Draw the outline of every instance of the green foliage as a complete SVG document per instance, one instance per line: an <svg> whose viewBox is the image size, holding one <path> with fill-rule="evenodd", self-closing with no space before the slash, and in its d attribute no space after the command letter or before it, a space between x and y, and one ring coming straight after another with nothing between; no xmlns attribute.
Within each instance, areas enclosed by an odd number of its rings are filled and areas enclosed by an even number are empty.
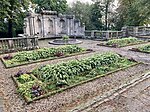
<svg viewBox="0 0 150 112"><path fill-rule="evenodd" d="M144 45L144 46L137 48L141 51L148 52L150 53L150 45Z"/></svg>
<svg viewBox="0 0 150 112"><path fill-rule="evenodd" d="M102 29L102 7L99 7L101 6L97 3L92 4L86 3L84 3L80 1L77 1L73 3L72 7L69 7L67 11L68 14L74 14L76 18L80 20L82 25L85 24L86 31L87 30L91 30Z"/></svg>
<svg viewBox="0 0 150 112"><path fill-rule="evenodd" d="M137 26L148 25L150 20L150 9L149 11L150 5L149 6L150 2L149 0L119 0L119 6L117 10L116 19L116 23L115 21L116 27L117 29L121 29L121 27L126 26Z"/></svg>
<svg viewBox="0 0 150 112"><path fill-rule="evenodd" d="M93 5L92 5L88 3L84 3L80 1L75 1L77 2L74 2L72 6L68 8L66 12L68 14L69 14L73 15L71 14L75 15L76 18L80 20L82 25L84 24L87 30L90 30L95 28L94 24L93 26L94 21L93 24L91 20L92 14L91 15L92 11Z"/></svg>
<svg viewBox="0 0 150 112"><path fill-rule="evenodd" d="M19 62L20 63L28 61L32 61L36 60L49 58L53 57L57 57L70 54L82 52L85 50L83 49L82 48L75 45L68 45L70 46L66 46L57 48L45 48L32 51L25 51L19 52L15 54L14 55L12 59L8 60L6 60L7 64L14 64ZM60 53L63 55L58 54Z"/></svg>
<svg viewBox="0 0 150 112"><path fill-rule="evenodd" d="M100 66L107 66L118 62L122 58L119 55L111 53L107 53L105 54L97 55L90 58L85 59L80 61L71 61L67 63L63 63L54 65L47 65L43 67L38 68L34 70L33 69L33 74L35 74L38 79L43 81L46 82L54 82L57 86L57 83L64 82L65 82L66 85L68 81L71 77L76 77L77 75L81 75L81 74L91 70Z"/></svg>
<svg viewBox="0 0 150 112"><path fill-rule="evenodd" d="M69 40L69 36L65 35L61 38L65 41Z"/></svg>
<svg viewBox="0 0 150 112"><path fill-rule="evenodd" d="M64 13L66 11L67 7L68 7L67 2L66 0L32 0L33 3L38 5L37 9L36 7L37 12L40 12L41 9L47 10L56 11L60 13Z"/></svg>
<svg viewBox="0 0 150 112"><path fill-rule="evenodd" d="M117 39L110 40L106 42L106 45L108 45L116 47L121 47L129 45L143 42L143 41L133 37L131 37L127 38Z"/></svg>
<svg viewBox="0 0 150 112"><path fill-rule="evenodd" d="M5 31L8 27L8 33L10 37L10 39L13 35L14 30L16 29L20 29L20 26L22 30L23 23L24 11L27 10L28 10L28 5L29 7L30 0L19 0L21 1L13 0L3 0L1 1L0 2L0 21L1 19L0 27L0 31L3 31L5 28ZM5 23L4 24L4 19L6 20L7 18L7 22Z"/></svg>
<svg viewBox="0 0 150 112"><path fill-rule="evenodd" d="M102 16L102 9L104 9L100 6L100 2L96 2L92 5L91 18L91 24L93 25L90 25L94 27L93 28L94 30L98 29L96 30L100 30L105 29L103 27L102 18L103 14Z"/></svg>
<svg viewBox="0 0 150 112"><path fill-rule="evenodd" d="M104 17L104 24L103 22L104 26L104 30L108 30L110 25L113 19L112 16L113 18L113 11L111 11L114 6L113 2L114 4L114 0L92 0L96 2L94 3L99 6L101 11L103 15L100 15ZM97 7L96 9L98 9Z"/></svg>
<svg viewBox="0 0 150 112"><path fill-rule="evenodd" d="M33 93L32 92L33 87L38 86L44 91L45 90L45 86L42 82L38 81L29 81L31 82L27 82L23 84L20 84L18 88L18 92L23 96L25 96L29 99L31 100L31 99L35 97Z"/></svg>
<svg viewBox="0 0 150 112"><path fill-rule="evenodd" d="M28 74L22 74L24 75L21 75L16 79L22 84L26 82L33 81L33 78Z"/></svg>
<svg viewBox="0 0 150 112"><path fill-rule="evenodd" d="M109 53L99 54L95 55L89 58L84 59L80 60L75 60L64 63L61 63L53 65L45 65L35 69L32 71L33 75L37 78L37 80L31 81L27 80L29 79L29 75L27 74L23 74L26 76L20 76L20 79L24 79L22 80L27 81L19 85L19 87L18 91L21 95L26 96L29 100L33 100L32 99L40 96L43 95L48 92L52 92L56 90L60 90L60 88L64 88L81 82L90 79L94 78L99 75L99 76L103 76L107 73L122 67L127 67L132 64L133 64L133 62L119 55L114 53L108 52ZM23 72L18 72L19 74Z"/></svg>

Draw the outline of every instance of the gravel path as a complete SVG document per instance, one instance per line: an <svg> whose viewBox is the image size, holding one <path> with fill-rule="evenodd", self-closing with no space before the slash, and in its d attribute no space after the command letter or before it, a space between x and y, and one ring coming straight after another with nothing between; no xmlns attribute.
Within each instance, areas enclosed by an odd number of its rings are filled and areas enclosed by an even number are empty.
<svg viewBox="0 0 150 112"><path fill-rule="evenodd" d="M136 45L130 46L119 48L114 48L101 46L97 46L98 43L99 45L100 41L83 40L82 39L80 40L84 42L81 44L79 44L79 46L89 49L93 49L98 53L108 52L109 51L116 52L128 57L132 57L138 61L141 61L146 63L150 63L150 54L142 53L131 51L127 50L133 48L134 48L138 46L147 45L145 44L150 44L150 42L148 43ZM49 43L47 42L51 40L44 40L39 42L40 47L53 47L55 46L56 48L56 45L47 44Z"/></svg>
<svg viewBox="0 0 150 112"><path fill-rule="evenodd" d="M105 102L96 107L91 109L89 112L149 112L150 110L150 78L146 80L127 90L121 94L115 97L115 98Z"/></svg>
<svg viewBox="0 0 150 112"><path fill-rule="evenodd" d="M30 71L31 70L42 65L48 64L52 64L75 59L79 59L84 58L96 53L102 53L108 51L113 51L133 58L139 61L150 63L150 55L148 54L140 53L136 53L131 51L127 51L128 48L130 48L130 47L120 48L122 49L116 48L110 48L98 46L96 44L100 42L96 41L85 40L83 44L79 45L85 48L90 48L95 50L97 52L76 56L70 57L62 59L32 64L25 66L16 67L16 68L5 69L1 62L0 63L0 84L1 82L0 88L3 94L5 110L7 112L42 112L40 111L47 112L64 112L71 108L80 104L87 101L87 100L92 98L98 95L101 95L110 90L137 77L141 75L144 71L149 70L150 70L150 65L143 64L132 67L126 70L117 72L113 74L93 81L74 88L52 96L35 102L28 105L27 106L21 96L16 93L16 88L11 78L11 75L15 74L18 70ZM55 45L49 45L47 44L48 40L44 40L46 41L40 41L41 48L42 47L46 46L51 47Z"/></svg>

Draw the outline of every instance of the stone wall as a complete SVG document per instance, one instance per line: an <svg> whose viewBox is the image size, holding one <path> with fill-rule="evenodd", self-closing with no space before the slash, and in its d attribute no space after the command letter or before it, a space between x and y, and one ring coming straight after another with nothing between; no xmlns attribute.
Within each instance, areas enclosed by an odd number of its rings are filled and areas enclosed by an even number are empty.
<svg viewBox="0 0 150 112"><path fill-rule="evenodd" d="M74 36L84 36L85 27L81 25L81 24L79 20L74 17L76 16L70 15L65 15L59 14L55 11L43 11L39 14L33 13L28 14L28 15L24 20L24 33L28 35L28 36L37 35L40 37L52 37L65 35Z"/></svg>

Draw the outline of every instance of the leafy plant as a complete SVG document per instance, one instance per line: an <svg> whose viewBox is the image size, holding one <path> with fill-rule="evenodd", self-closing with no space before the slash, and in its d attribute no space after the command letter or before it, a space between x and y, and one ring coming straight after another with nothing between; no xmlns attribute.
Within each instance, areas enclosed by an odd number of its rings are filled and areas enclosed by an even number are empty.
<svg viewBox="0 0 150 112"><path fill-rule="evenodd" d="M47 65L43 67L38 68L34 70L33 69L33 74L37 74L36 75L38 79L43 81L44 82L55 82L53 83L58 84L60 82L66 82L63 84L69 84L67 83L70 78L70 77L74 76L79 75L85 72L90 71L95 68L101 66L103 66L113 64L118 62L122 58L117 54L111 53L107 53L105 54L97 55L90 58L78 61L71 61L67 63L63 63L54 65Z"/></svg>
<svg viewBox="0 0 150 112"><path fill-rule="evenodd" d="M23 84L23 83L28 82L33 80L33 78L28 74L24 74L20 75L17 79L19 82Z"/></svg>
<svg viewBox="0 0 150 112"><path fill-rule="evenodd" d="M8 60L10 60L14 57L12 55L8 54L9 55L5 55L3 58L3 59Z"/></svg>
<svg viewBox="0 0 150 112"><path fill-rule="evenodd" d="M138 43L143 42L145 42L134 37L130 37L128 38L117 39L109 40L110 41L106 42L106 46L107 45L115 47L121 47L129 45Z"/></svg>
<svg viewBox="0 0 150 112"><path fill-rule="evenodd" d="M61 38L65 41L69 40L69 36L65 35Z"/></svg>
<svg viewBox="0 0 150 112"><path fill-rule="evenodd" d="M17 63L22 63L28 61L32 61L42 59L53 57L58 57L69 54L81 52L86 51L80 47L79 47L75 45L69 45L71 46L67 46L56 48L46 48L40 49L33 51L25 51L17 53L12 57L8 56L3 58L8 59L10 60L6 61L6 63L11 65Z"/></svg>
<svg viewBox="0 0 150 112"><path fill-rule="evenodd" d="M42 82L38 81L29 81L31 82L27 82L23 84L19 85L18 91L21 95L25 96L30 99L40 96L46 92L45 87L45 86Z"/></svg>
<svg viewBox="0 0 150 112"><path fill-rule="evenodd" d="M150 45L144 45L144 46L137 48L141 51L148 52L150 53Z"/></svg>
<svg viewBox="0 0 150 112"><path fill-rule="evenodd" d="M20 94L25 96L31 100L34 98L38 97L48 92L52 92L61 88L64 88L68 86L76 84L82 81L86 81L87 80L95 77L99 75L99 76L103 76L107 73L111 71L115 70L119 68L126 67L134 63L132 60L127 59L123 57L118 54L109 52L109 53L100 54L92 56L89 58L84 59L80 60L75 60L64 63L60 63L52 65L45 65L35 69L31 72L37 79L38 80L31 80L30 75L26 74L22 74L22 73L23 72L19 71L17 76L18 80L16 81L20 81L23 82L23 83L19 85L19 87L18 91Z"/></svg>
<svg viewBox="0 0 150 112"><path fill-rule="evenodd" d="M15 76L15 77L19 77L25 73L23 71L19 70Z"/></svg>
<svg viewBox="0 0 150 112"><path fill-rule="evenodd" d="M63 56L64 54L61 52L56 52L54 55L54 56L59 57Z"/></svg>

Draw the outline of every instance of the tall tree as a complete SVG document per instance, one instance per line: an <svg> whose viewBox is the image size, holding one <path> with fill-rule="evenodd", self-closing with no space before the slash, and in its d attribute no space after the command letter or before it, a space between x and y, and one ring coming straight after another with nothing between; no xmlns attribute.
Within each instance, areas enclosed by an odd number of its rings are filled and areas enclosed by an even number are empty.
<svg viewBox="0 0 150 112"><path fill-rule="evenodd" d="M84 3L79 1L77 1L73 3L72 6L71 6L68 8L66 13L72 15L72 14L75 15L76 18L80 20L82 24L84 23L86 27L87 31L88 30L93 28L93 26L91 22L91 17L92 5L88 3Z"/></svg>
<svg viewBox="0 0 150 112"><path fill-rule="evenodd" d="M1 5L0 10L0 17L1 15L0 19L3 20L2 23L4 22L4 19L8 21L8 35L11 39L13 36L13 23L17 23L19 22L17 18L25 11L23 10L27 10L29 5L29 0L18 0L20 1L16 0L4 0L0 1L0 7Z"/></svg>
<svg viewBox="0 0 150 112"><path fill-rule="evenodd" d="M102 17L102 7L100 6L100 2L94 2L96 3L92 4L91 18L91 23L93 24L94 28L93 29L97 30L101 30L105 28L103 28Z"/></svg>
<svg viewBox="0 0 150 112"><path fill-rule="evenodd" d="M80 19L81 23L85 23L85 26L86 30L94 30L98 29L96 30L102 29L103 25L102 26L102 22L101 20L102 16L101 12L102 14L101 8L98 3L88 4L90 3L85 3L78 1L77 1L73 3L71 7L70 6L67 12L69 12L69 14L73 14L77 17L76 18Z"/></svg>
<svg viewBox="0 0 150 112"><path fill-rule="evenodd" d="M150 24L150 1L148 0L119 0L119 6L117 10L118 13L117 16L118 19L115 20L117 20L116 22L116 26L120 25L120 26L119 30L122 26L136 26Z"/></svg>
<svg viewBox="0 0 150 112"><path fill-rule="evenodd" d="M93 2L99 3L100 6L103 12L105 24L105 30L108 30L108 26L110 25L108 25L109 13L111 13L111 10L114 10L112 9L114 5L113 2L114 4L114 0L93 0Z"/></svg>
<svg viewBox="0 0 150 112"><path fill-rule="evenodd" d="M64 13L66 11L67 7L68 7L67 2L66 0L32 0L33 3L38 4L37 11L38 12L42 9L47 10L56 11L60 13Z"/></svg>

